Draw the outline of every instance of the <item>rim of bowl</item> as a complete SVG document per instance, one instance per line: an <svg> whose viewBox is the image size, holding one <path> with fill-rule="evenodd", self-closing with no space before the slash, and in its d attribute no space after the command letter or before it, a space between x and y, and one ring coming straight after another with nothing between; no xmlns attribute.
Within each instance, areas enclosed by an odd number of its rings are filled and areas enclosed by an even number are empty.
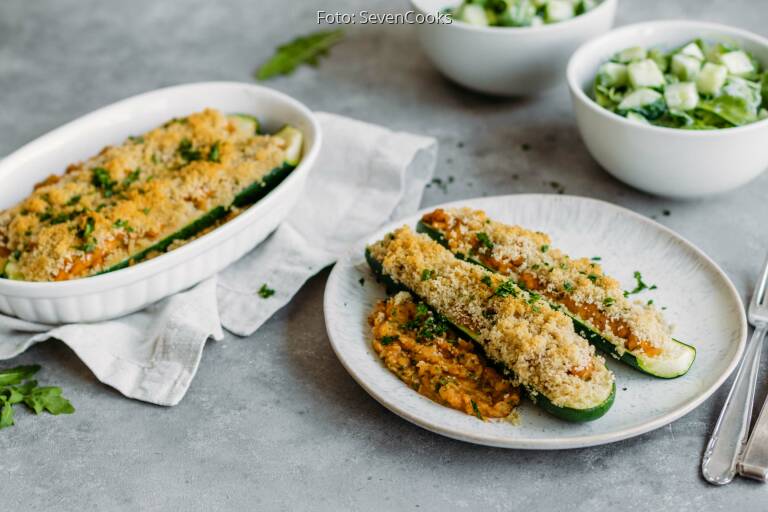
<svg viewBox="0 0 768 512"><path fill-rule="evenodd" d="M569 60L566 71L566 79L569 88L574 96L586 104L591 110L622 124L628 125L642 130L657 131L668 134L673 132L688 137L715 137L725 134L733 134L762 128L768 126L768 117L742 126L709 130L689 130L636 123L601 106L583 90L576 78L577 68L584 55L591 54L607 40L624 33L638 31L647 28L670 27L679 28L688 27L717 32L725 36L737 36L755 43L768 51L768 39L747 30L727 25L712 22L687 20L664 19L627 25L609 31L604 34L586 42L575 51ZM768 69L768 63L762 62L764 68Z"/></svg>
<svg viewBox="0 0 768 512"><path fill-rule="evenodd" d="M607 8L608 5L616 5L619 0L601 0L599 5L585 13L561 22L540 25L535 27L531 26L517 27L495 26L484 26L474 25L458 20L450 24L462 30L493 33L499 33L507 31L514 31L539 32L554 31L572 26ZM431 14L431 12L424 9L420 6L421 0L409 0L411 6L422 14ZM447 5L452 0L446 0Z"/></svg>

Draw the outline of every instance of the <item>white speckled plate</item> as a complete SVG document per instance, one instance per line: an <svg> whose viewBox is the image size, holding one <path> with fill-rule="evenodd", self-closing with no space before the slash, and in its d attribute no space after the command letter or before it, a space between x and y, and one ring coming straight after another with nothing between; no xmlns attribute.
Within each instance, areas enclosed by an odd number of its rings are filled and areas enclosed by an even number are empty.
<svg viewBox="0 0 768 512"><path fill-rule="evenodd" d="M373 304L386 295L382 286L377 284L364 260L364 247L403 223L414 226L421 213L387 226L358 243L337 263L328 280L324 299L325 319L332 346L343 365L360 385L379 402L403 418L434 432L465 441L493 446L528 449L557 449L598 445L636 436L670 423L696 408L717 389L733 370L744 349L747 327L742 303L732 283L715 263L693 245L663 226L628 210L603 202L586 198L551 195L511 195L454 202L443 207L468 206L485 210L493 219L549 233L555 246L574 256L601 256L605 272L621 280L624 289L634 288L633 271L640 270L646 282L656 284L659 289L638 295L666 308L665 315L675 327L675 337L698 348L697 359L688 374L675 380L655 379L609 358L608 365L616 373L617 393L614 406L603 418L587 424L572 424L551 417L525 400L520 409L520 425L502 421L485 422L435 403L406 386L384 367L372 349L367 316Z"/></svg>

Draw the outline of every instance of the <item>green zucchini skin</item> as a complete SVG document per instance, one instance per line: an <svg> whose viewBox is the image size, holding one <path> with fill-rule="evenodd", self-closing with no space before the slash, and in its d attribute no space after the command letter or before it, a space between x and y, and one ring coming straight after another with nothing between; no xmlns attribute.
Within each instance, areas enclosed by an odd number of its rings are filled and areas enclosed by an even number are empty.
<svg viewBox="0 0 768 512"><path fill-rule="evenodd" d="M294 169L295 165L284 163L282 165L273 169L260 180L248 186L237 195L229 207L219 206L211 210L181 229L149 247L99 273L99 275L129 267L146 259L151 254L156 252L163 253L173 242L192 238L225 217L234 207L241 208L251 205L264 197L281 183Z"/></svg>
<svg viewBox="0 0 768 512"><path fill-rule="evenodd" d="M581 423L593 421L603 416L612 406L615 400L616 387L614 382L610 395L600 404L592 408L582 409L558 406L554 404L544 395L532 389L522 386L531 401L548 413L560 419L570 422ZM405 291L418 299L422 299L406 286L394 280L384 272L381 262L375 259L366 247L365 254L365 259L376 277L385 287L389 294ZM448 321L452 329L468 337L484 353L482 345L478 342L476 335ZM496 369L506 375L515 375L512 371L504 364L486 357Z"/></svg>
<svg viewBox="0 0 768 512"><path fill-rule="evenodd" d="M600 333L588 325L575 315L558 305L553 305L572 319L575 332L599 350L645 374L664 379L673 379L685 375L692 365L696 355L696 349L692 346L675 339L672 340L683 347L692 357L689 365L682 372L666 373L655 372L644 367L642 361L628 351L619 351L616 346ZM450 250L449 244L443 234L438 230L419 220L416 226L416 231L427 235L434 240ZM479 265L492 272L496 272L475 259L459 253L453 253L458 258Z"/></svg>

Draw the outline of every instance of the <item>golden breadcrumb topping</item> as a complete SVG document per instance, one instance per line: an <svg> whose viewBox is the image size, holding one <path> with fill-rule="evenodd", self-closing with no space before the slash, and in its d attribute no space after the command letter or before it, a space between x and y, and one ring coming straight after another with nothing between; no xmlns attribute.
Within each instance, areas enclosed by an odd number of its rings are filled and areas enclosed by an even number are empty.
<svg viewBox="0 0 768 512"><path fill-rule="evenodd" d="M671 330L654 305L627 299L617 280L605 274L598 262L585 258L574 259L551 245L551 240L546 234L490 220L483 211L464 208L449 210L439 209L425 215L422 221L442 233L452 252L477 260L485 266L521 282L528 288L534 290L563 305L572 313L600 332L617 347L619 354L626 350L632 353L656 357L667 351L674 352L678 349L671 336Z"/></svg>
<svg viewBox="0 0 768 512"><path fill-rule="evenodd" d="M449 251L425 235L416 234L407 227L402 227L368 248L372 257L382 264L384 274L407 287L448 320L466 330L482 345L487 356L511 369L520 384L547 397L554 405L578 408L595 406L609 397L613 384L613 375L606 367L603 359L595 354L594 348L574 332L571 318L554 309L538 294L526 292L499 274L486 271L481 267L458 259Z"/></svg>
<svg viewBox="0 0 768 512"><path fill-rule="evenodd" d="M519 389L507 378L491 367L472 342L459 336L422 303L417 303L409 293L402 291L389 299L380 301L375 305L369 317L373 335L373 347L388 369L416 391L436 402L481 419L490 418L507 418L513 413L520 400Z"/></svg>
<svg viewBox="0 0 768 512"><path fill-rule="evenodd" d="M226 116L212 108L183 118L175 119L140 136L129 137L122 145L105 147L99 154L85 161L69 165L64 175L53 175L38 185L28 197L15 206L0 212L0 276L31 281L47 281L71 279L96 274L125 261L204 216L217 207L229 208L236 196L250 185L258 182L271 170L281 165L284 159L284 140L276 137L256 135L255 124L237 116Z"/></svg>

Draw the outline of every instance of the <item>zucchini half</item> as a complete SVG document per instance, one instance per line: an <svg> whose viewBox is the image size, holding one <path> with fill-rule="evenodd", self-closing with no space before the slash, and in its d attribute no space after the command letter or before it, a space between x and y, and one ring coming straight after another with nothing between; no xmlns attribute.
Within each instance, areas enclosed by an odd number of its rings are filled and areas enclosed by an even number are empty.
<svg viewBox="0 0 768 512"><path fill-rule="evenodd" d="M242 208L252 205L265 196L280 184L300 162L302 153L303 141L302 133L295 128L286 125L273 136L283 138L286 142L286 152L284 162L279 166L271 170L260 180L251 184L236 195L230 206L217 206L174 233L156 243L99 273L99 275L111 272L125 268L145 260L153 253L164 253L172 243L191 239L223 219L235 208ZM254 130L258 131L258 121L251 116L238 114L233 116L241 121L254 124Z"/></svg>
<svg viewBox="0 0 768 512"><path fill-rule="evenodd" d="M593 407L583 409L558 406L552 403L546 396L534 389L526 386L522 386L531 401L553 416L566 421L580 423L593 421L603 416L611 407L615 401L616 386L614 381L609 396L601 403ZM365 259L378 280L385 285L387 292L391 294L401 291L406 291L419 301L429 304L430 303L403 284L396 281L385 273L381 262L375 259L367 247L365 253ZM478 334L454 322L450 319L446 319L450 327L470 338L484 354L487 360L492 362L503 374L514 376L513 372L501 362L488 357L480 343Z"/></svg>
<svg viewBox="0 0 768 512"><path fill-rule="evenodd" d="M550 304L561 311L572 319L575 332L599 350L628 365L642 372L655 377L666 379L678 378L688 372L696 357L696 351L695 347L673 339L678 352L674 358L659 358L649 357L643 354L633 354L626 350L621 350L605 336L589 323L558 304ZM450 250L450 247L443 233L439 230L419 220L416 227L417 232L423 233ZM481 266L492 272L496 272L496 270L467 255L454 252L454 255L458 258Z"/></svg>

